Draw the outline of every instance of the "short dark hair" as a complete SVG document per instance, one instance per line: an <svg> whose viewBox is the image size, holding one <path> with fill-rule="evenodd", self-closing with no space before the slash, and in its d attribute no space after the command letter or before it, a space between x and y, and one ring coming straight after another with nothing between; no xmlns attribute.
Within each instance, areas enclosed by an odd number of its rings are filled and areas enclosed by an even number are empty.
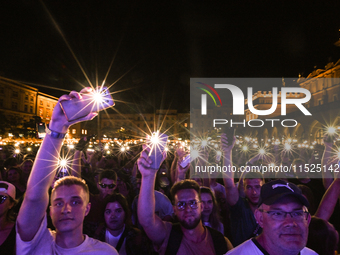
<svg viewBox="0 0 340 255"><path fill-rule="evenodd" d="M180 181L173 185L173 186L170 191L171 196L173 201L175 196L178 192L178 191L186 189L194 189L198 194L200 199L200 188L199 184L196 181L192 180L186 179L181 181Z"/></svg>
<svg viewBox="0 0 340 255"><path fill-rule="evenodd" d="M58 187L62 186L66 186L68 187L73 185L77 185L82 187L87 195L87 202L89 202L89 189L87 183L86 185L86 181L80 178L73 176L67 176L57 180L54 185L54 188L52 189L51 196L52 198L52 195Z"/></svg>
<svg viewBox="0 0 340 255"><path fill-rule="evenodd" d="M100 172L98 180L99 182L103 179L106 178L112 180L117 181L117 175L115 171L113 170L107 169L105 169L101 172Z"/></svg>
<svg viewBox="0 0 340 255"><path fill-rule="evenodd" d="M129 208L128 202L124 196L122 194L118 193L114 193L114 194L106 196L104 202L104 209L105 209L108 203L112 203L116 202L120 204L123 209L125 213L125 217L124 222L127 226L132 226L131 216L131 212Z"/></svg>

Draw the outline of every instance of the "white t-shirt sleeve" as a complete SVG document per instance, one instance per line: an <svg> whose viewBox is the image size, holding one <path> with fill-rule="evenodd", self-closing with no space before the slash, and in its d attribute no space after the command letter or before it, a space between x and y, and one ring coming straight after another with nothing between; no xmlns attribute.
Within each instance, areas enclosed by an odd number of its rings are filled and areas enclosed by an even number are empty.
<svg viewBox="0 0 340 255"><path fill-rule="evenodd" d="M41 224L36 234L32 240L27 242L23 241L20 236L17 229L16 238L16 254L22 254L20 255L31 254L55 254L54 247L54 240L51 233L47 227L47 222L46 213L45 216L41 223Z"/></svg>

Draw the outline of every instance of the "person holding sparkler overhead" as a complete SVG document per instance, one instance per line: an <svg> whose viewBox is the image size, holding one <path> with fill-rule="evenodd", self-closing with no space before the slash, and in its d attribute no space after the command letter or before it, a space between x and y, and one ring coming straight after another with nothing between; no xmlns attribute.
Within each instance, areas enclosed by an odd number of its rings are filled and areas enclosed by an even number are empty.
<svg viewBox="0 0 340 255"><path fill-rule="evenodd" d="M53 181L57 167L57 163L64 138L70 126L78 122L91 120L98 114L91 109L84 116L79 116L85 108L77 106L76 103L81 102L95 93L91 88L85 88L79 93L73 91L68 95L64 95L60 97L58 103L53 111L50 123L46 130L46 134L36 158L28 183L25 197L21 208L18 215L17 222L16 250L17 254L98 254L118 254L116 250L110 245L88 237L82 233L84 217L89 213L91 206L89 202L89 194L88 187L84 180L76 177L70 176L59 179L52 190L50 212L53 224L57 230L53 231L47 228L46 213L46 209L49 201L48 190ZM71 115L64 114L64 111L73 112ZM78 113L76 120L72 118ZM68 103L61 106L64 101Z"/></svg>
<svg viewBox="0 0 340 255"><path fill-rule="evenodd" d="M240 192L234 181L234 174L231 170L230 174L225 172L224 181L226 192L226 198L227 202L230 206L230 215L232 242L234 246L236 246L253 236L257 235L261 232L261 228L255 218L254 213L257 208L257 205L259 201L261 186L265 183L262 174L257 172L250 172L245 174L243 178L243 182L245 198L240 197ZM221 144L224 154L224 165L227 166L232 164L232 150L236 140L235 136L231 138L233 141L228 141L227 135L223 133L221 136Z"/></svg>
<svg viewBox="0 0 340 255"><path fill-rule="evenodd" d="M155 205L154 186L158 169L153 169L151 166L153 163L149 156L149 149L145 146L138 161L138 167L142 176L141 188L138 203L138 217L140 222L146 233L153 243L156 250L160 254L183 254L187 255L208 254L223 254L232 248L230 241L219 232L203 225L201 219L201 214L203 210L203 206L201 202L199 185L194 180L183 180L175 184L171 189L171 193L174 203L173 209L180 224L173 224L169 222L162 221L155 213Z"/></svg>

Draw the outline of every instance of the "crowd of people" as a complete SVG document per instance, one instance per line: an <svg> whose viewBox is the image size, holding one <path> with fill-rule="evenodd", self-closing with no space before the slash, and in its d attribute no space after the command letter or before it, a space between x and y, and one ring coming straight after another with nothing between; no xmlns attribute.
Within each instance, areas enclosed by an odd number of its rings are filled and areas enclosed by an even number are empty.
<svg viewBox="0 0 340 255"><path fill-rule="evenodd" d="M36 155L31 154L19 159L3 152L0 186L0 254L153 254L244 254L297 255L317 254L324 255L337 254L338 247L339 209L340 182L335 171L320 172L320 178L314 178L305 170L300 175L269 173L254 171L243 172L239 175L231 170L215 175L194 173L195 165L219 164L223 166L262 166L268 159L262 153L251 157L243 156L236 147L236 137L228 137L223 132L220 137L221 160L216 160L214 149L210 151L208 146L200 151L200 157L190 164L181 164L188 152L180 147L174 149L173 153L162 153L163 163L155 170L149 155L151 148L145 144L132 148L129 155L106 155L100 150L89 153L86 149L90 141L88 136L81 138L74 150L66 148L68 155L73 154L70 166L59 166L58 161L65 149L63 142L69 126L81 121L89 121L96 117L96 112L76 120L68 121L58 103L54 110L43 141ZM333 156L335 141L326 136L318 152L319 157L301 150L293 153L283 150L279 151L277 146L272 146L270 160L275 160L277 165L293 164L301 169L308 164L319 164L328 169L335 169L339 159ZM81 97L80 93L71 92L58 100L73 100ZM88 92L88 87L81 92Z"/></svg>

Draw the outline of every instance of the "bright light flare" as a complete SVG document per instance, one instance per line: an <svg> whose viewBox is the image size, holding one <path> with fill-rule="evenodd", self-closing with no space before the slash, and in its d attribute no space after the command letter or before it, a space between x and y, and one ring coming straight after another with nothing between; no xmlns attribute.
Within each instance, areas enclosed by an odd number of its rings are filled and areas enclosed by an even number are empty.
<svg viewBox="0 0 340 255"><path fill-rule="evenodd" d="M93 100L98 104L102 103L103 101L103 96L101 92L99 91L94 91L93 94Z"/></svg>
<svg viewBox="0 0 340 255"><path fill-rule="evenodd" d="M67 167L67 163L68 163L66 159L61 159L59 162L59 166L63 168Z"/></svg>
<svg viewBox="0 0 340 255"><path fill-rule="evenodd" d="M206 140L202 140L201 143L202 148L206 147L208 145L208 141Z"/></svg>
<svg viewBox="0 0 340 255"><path fill-rule="evenodd" d="M244 145L243 147L242 145L242 151L248 151L248 146Z"/></svg>
<svg viewBox="0 0 340 255"><path fill-rule="evenodd" d="M192 159L193 160L199 157L199 151L196 149L191 149L190 155Z"/></svg>
<svg viewBox="0 0 340 255"><path fill-rule="evenodd" d="M159 131L152 133L152 136L150 137L150 141L152 144L153 145L158 145L160 141L159 136Z"/></svg>
<svg viewBox="0 0 340 255"><path fill-rule="evenodd" d="M21 150L20 152L20 149L15 149L14 152L16 154L20 154Z"/></svg>
<svg viewBox="0 0 340 255"><path fill-rule="evenodd" d="M290 151L292 148L291 144L287 143L284 145L284 150L286 151Z"/></svg>
<svg viewBox="0 0 340 255"><path fill-rule="evenodd" d="M327 128L326 133L330 135L334 135L336 132L336 128L332 126L328 127Z"/></svg>
<svg viewBox="0 0 340 255"><path fill-rule="evenodd" d="M260 155L265 155L266 154L266 150L262 148L260 148L259 151L258 151Z"/></svg>

